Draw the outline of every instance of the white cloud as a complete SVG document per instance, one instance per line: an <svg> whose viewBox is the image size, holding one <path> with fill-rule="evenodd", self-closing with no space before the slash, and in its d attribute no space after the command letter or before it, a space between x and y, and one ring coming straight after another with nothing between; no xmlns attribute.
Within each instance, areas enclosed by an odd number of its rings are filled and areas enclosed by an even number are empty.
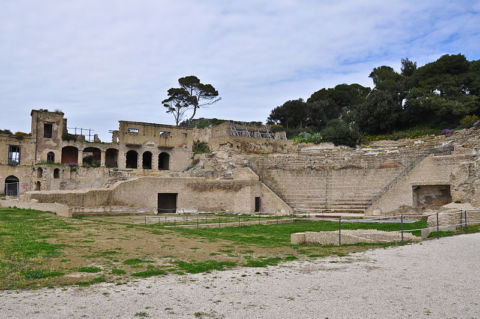
<svg viewBox="0 0 480 319"><path fill-rule="evenodd" d="M77 2L17 0L1 2L0 10L0 109L4 115L0 118L0 127L27 131L29 110L34 107L62 108L73 125L93 128L102 133L117 127L116 121L122 119L172 123L172 118L164 112L160 102L179 77L194 74L217 87L223 98L221 102L199 112L198 116L264 121L271 109L289 99L305 98L318 89L346 82L371 85L368 75L373 67L385 64L399 68L399 60L406 56L422 65L445 53L465 53L469 59L478 59L480 54L478 37L479 1L361 1L245 1L240 2L208 1L108 1L86 0Z"/></svg>

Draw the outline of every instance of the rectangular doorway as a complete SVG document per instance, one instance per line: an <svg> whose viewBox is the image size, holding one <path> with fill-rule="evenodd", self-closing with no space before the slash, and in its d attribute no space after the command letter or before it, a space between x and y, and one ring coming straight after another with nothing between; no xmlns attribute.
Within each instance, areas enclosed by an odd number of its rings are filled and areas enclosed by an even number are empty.
<svg viewBox="0 0 480 319"><path fill-rule="evenodd" d="M255 212L260 212L261 206L261 198L259 197L255 197Z"/></svg>
<svg viewBox="0 0 480 319"><path fill-rule="evenodd" d="M177 205L177 201L178 193L158 193L158 213L176 213Z"/></svg>

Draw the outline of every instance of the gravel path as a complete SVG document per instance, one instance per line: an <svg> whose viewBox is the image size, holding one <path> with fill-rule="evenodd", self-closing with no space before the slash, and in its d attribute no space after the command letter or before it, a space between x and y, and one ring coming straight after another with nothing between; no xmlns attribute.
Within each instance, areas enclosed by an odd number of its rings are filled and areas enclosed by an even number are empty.
<svg viewBox="0 0 480 319"><path fill-rule="evenodd" d="M345 257L321 259L311 262L289 262L276 267L260 268L247 268L197 275L155 277L118 286L111 284L102 284L88 288L46 289L34 291L0 291L0 318L127 318L250 318L460 318L480 318L480 234L471 234L429 241L418 244L374 250Z"/></svg>

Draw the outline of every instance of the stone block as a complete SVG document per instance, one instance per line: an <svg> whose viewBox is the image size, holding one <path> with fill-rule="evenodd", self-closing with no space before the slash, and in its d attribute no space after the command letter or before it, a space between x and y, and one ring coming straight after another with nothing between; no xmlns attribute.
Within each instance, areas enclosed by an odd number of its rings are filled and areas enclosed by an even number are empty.
<svg viewBox="0 0 480 319"><path fill-rule="evenodd" d="M294 233L292 234L291 235L291 244L296 245L304 244L305 242L305 233Z"/></svg>

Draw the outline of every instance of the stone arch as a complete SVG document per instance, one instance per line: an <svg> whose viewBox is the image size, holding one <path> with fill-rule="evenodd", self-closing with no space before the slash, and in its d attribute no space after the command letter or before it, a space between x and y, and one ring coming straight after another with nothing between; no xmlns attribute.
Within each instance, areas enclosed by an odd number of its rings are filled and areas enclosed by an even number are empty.
<svg viewBox="0 0 480 319"><path fill-rule="evenodd" d="M135 170L138 166L138 153L136 152L137 151L131 150L126 153L126 168L135 168Z"/></svg>
<svg viewBox="0 0 480 319"><path fill-rule="evenodd" d="M93 147L88 147L83 150L83 161L82 161L84 166L90 166L99 167L101 162L101 150L97 148Z"/></svg>
<svg viewBox="0 0 480 319"><path fill-rule="evenodd" d="M152 153L148 151L146 151L143 153L142 160L142 168L145 169L152 169Z"/></svg>
<svg viewBox="0 0 480 319"><path fill-rule="evenodd" d="M106 150L105 157L105 163L106 167L110 167L113 168L118 167L118 150L113 148L110 148Z"/></svg>
<svg viewBox="0 0 480 319"><path fill-rule="evenodd" d="M168 153L164 152L163 152L159 154L158 161L158 169L161 170L169 170L169 164L170 156Z"/></svg>
<svg viewBox="0 0 480 319"><path fill-rule="evenodd" d="M16 176L10 175L5 180L5 195L10 196L18 196L19 188L19 180Z"/></svg>
<svg viewBox="0 0 480 319"><path fill-rule="evenodd" d="M67 146L62 148L62 152L61 161L62 164L77 165L78 165L78 149L75 147L71 146Z"/></svg>
<svg viewBox="0 0 480 319"><path fill-rule="evenodd" d="M47 163L54 163L55 161L55 156L54 152L48 152L47 157Z"/></svg>

